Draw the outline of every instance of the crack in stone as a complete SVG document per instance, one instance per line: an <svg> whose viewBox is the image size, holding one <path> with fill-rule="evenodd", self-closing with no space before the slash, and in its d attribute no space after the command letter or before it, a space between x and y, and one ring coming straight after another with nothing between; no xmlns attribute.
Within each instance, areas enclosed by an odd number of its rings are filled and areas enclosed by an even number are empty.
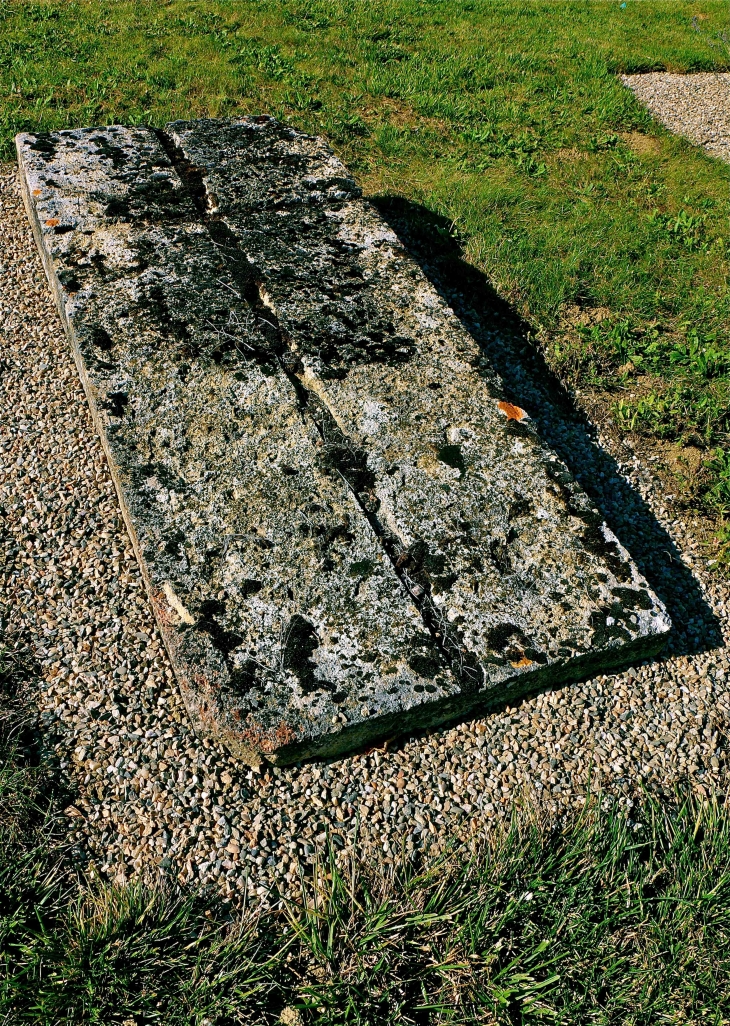
<svg viewBox="0 0 730 1026"><path fill-rule="evenodd" d="M368 451L343 429L323 382L346 377L349 358L337 368L337 353L324 354L311 346L301 322L277 313L277 324L293 323L297 330L281 363L295 386L301 388L302 406L314 420L322 438L321 467L337 472L347 482L405 588L465 692L478 689L486 682L484 663L509 664L517 668L547 663L545 652L512 624L511 640L498 645L485 636L493 655L482 654L482 662L465 643L457 626L462 617L451 620L444 605L434 601L434 590L447 592L459 576L450 572L444 551L432 551L428 541L417 536L408 546L379 514L378 482L372 471ZM606 537L600 517L571 478L564 480L565 468L546 461L546 474L553 477L565 510L585 524L581 540L586 550L603 559L619 582L632 581L632 570L615 540ZM518 519L533 510L531 502L518 495L506 513L507 526L485 544L485 553L503 580L520 579L511 548L519 539ZM279 164L274 173L274 207L285 213L287 206L286 192L296 196L296 174L305 183L312 163L307 156L295 156L296 141L284 157L279 145ZM289 219L288 232L318 233L319 245L329 252L328 267L339 263L331 248L335 242L350 259L350 276L358 278L357 265L351 258L358 247L346 237L329 235L322 225L322 216L297 214ZM221 211L221 198L214 192L208 168L196 170L200 207L207 221L226 222L226 214ZM436 454L438 461L458 472L459 481L471 472L457 431L448 432ZM505 435L533 440L534 432L524 409L501 399L497 405L505 420ZM607 630L599 608L588 619L598 644L630 640L630 635L617 626ZM191 142L205 153L206 130L202 121L200 141L186 132L186 124L172 126L175 131L182 130L174 146L179 158L189 162L185 147ZM267 269L258 267L256 277L261 298L272 311L276 311L276 282L266 285ZM236 179L236 158L225 152L230 176L220 196L230 187L229 212L242 186ZM263 118L254 120L275 139L293 141L295 133ZM356 336L356 323L343 317L346 333L338 338L339 350L349 352L348 334ZM344 187L332 209L347 205L350 186ZM238 236L227 223L227 237L238 245ZM472 543L468 523L463 537L467 550ZM308 352L316 354L315 366L305 365ZM530 580L521 580L526 595L533 589ZM230 146L230 139L220 142L220 153ZM260 199L244 208L260 210ZM441 391L441 382L434 381L428 387ZM327 314L327 288L321 310ZM315 388L307 386L309 380L319 379ZM321 183L307 188L327 190ZM242 225L240 215L233 220L240 229ZM477 555L472 563L483 565ZM368 297L360 292L361 303ZM259 227L268 228L265 219Z"/></svg>
<svg viewBox="0 0 730 1026"><path fill-rule="evenodd" d="M424 728L551 683L560 683L658 650L669 627L663 608L565 467L540 443L527 412L500 397L498 379L484 374L478 349L323 142L263 117L170 124L162 132L117 126L18 138L25 198L41 254L70 339L165 642L196 727L223 740L247 759L251 750L277 761L337 754L389 732Z"/></svg>
<svg viewBox="0 0 730 1026"><path fill-rule="evenodd" d="M191 196L211 236L226 259L232 278L239 283L242 295L256 313L258 324L272 347L263 354L273 355L295 389L302 411L309 416L319 432L322 445L319 462L324 472L337 472L350 489L390 561L409 598L415 603L434 642L466 692L476 691L484 682L484 673L477 657L467 650L458 632L431 599L431 581L423 569L428 557L428 545L421 540L406 548L377 515L378 501L374 493L375 478L368 466L368 454L342 431L331 411L316 393L308 389L301 378L301 358L284 337L275 308L266 290L265 276L254 268L243 253L235 236L219 213L204 180L204 172L190 161L168 133L157 129L156 134ZM465 470L460 445L445 445L439 455L445 464ZM297 638L301 632L292 619L290 626ZM312 664L307 661L298 661L297 665Z"/></svg>
<svg viewBox="0 0 730 1026"><path fill-rule="evenodd" d="M202 171L188 160L169 134L161 130L155 130L155 134L185 186L207 230L219 252L224 258L231 277L241 290L236 297L246 303L253 313L258 331L264 344L251 349L252 357L269 364L285 350L279 326L262 299L264 289L253 268L240 248L234 235L209 202Z"/></svg>

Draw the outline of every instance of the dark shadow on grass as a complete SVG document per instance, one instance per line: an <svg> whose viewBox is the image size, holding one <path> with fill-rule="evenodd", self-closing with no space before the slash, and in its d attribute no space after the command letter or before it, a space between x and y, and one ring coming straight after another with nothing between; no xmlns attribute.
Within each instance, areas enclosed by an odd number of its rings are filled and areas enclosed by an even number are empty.
<svg viewBox="0 0 730 1026"><path fill-rule="evenodd" d="M666 606L674 628L664 654L683 655L709 650L723 645L719 621L703 597L699 584L681 559L678 549L637 490L627 482L614 458L598 443L595 430L565 387L553 373L530 336L529 325L495 292L485 275L465 261L447 219L401 197L386 195L372 201L472 336L504 383L505 398L528 410L545 442L564 460Z"/></svg>

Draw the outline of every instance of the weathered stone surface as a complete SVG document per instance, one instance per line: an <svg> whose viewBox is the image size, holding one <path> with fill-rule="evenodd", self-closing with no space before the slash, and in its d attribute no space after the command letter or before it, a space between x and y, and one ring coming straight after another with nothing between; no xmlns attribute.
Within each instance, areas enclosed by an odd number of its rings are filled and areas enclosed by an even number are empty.
<svg viewBox="0 0 730 1026"><path fill-rule="evenodd" d="M167 127L191 176L203 188L210 220L222 220L264 284L263 298L277 318L289 351L289 364L307 391L319 400L312 414L331 435L342 469L402 577L420 601L424 617L450 661L463 689L484 691L531 673L553 680L659 646L669 626L663 608L563 464L539 442L526 412L506 400L477 346L373 208L359 198L357 187L324 143L269 120L253 119L221 125L217 122L175 123Z"/></svg>
<svg viewBox="0 0 730 1026"><path fill-rule="evenodd" d="M245 283L232 276L156 137L149 131L121 129L78 131L19 141L24 177L37 235L121 497L127 520L176 671L199 727L222 736L233 747L283 757L339 750L344 725L369 723L457 690L414 605L408 602L391 564L341 476L318 469L320 440L314 425L303 418L296 391L280 367L262 314L244 298Z"/></svg>
<svg viewBox="0 0 730 1026"><path fill-rule="evenodd" d="M164 133L117 127L18 137L27 207L115 480L156 613L188 706L200 730L218 735L242 755L282 761L341 752L371 738L442 721L550 682L566 680L651 653L661 645L669 625L664 610L563 465L542 447L523 411L507 402L472 341L325 145L266 118L172 124Z"/></svg>

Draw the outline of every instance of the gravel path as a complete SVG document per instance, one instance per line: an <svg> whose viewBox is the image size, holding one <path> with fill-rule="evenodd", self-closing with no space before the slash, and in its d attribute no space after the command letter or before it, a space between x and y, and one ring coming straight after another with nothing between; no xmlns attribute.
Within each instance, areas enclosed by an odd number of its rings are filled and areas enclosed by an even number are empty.
<svg viewBox="0 0 730 1026"><path fill-rule="evenodd" d="M235 762L226 752L192 734L152 617L106 465L20 202L14 168L4 168L0 177L0 539L0 610L34 648L44 678L38 696L45 735L77 797L67 813L78 851L101 873L121 880L167 872L181 880L210 882L235 897L248 890L251 902L273 902L277 888L297 888L299 859L306 865L328 832L346 852L357 834L358 849L386 859L478 833L527 791L540 797L555 814L583 800L587 783L626 794L642 782L664 788L689 775L698 789L725 788L730 707L730 664L718 632L730 611L729 586L711 577L694 542L668 510L652 476L627 447L611 456L578 420L563 417L530 383L525 359L512 386L532 409L551 443L581 463L586 484L669 607L678 629L663 660L540 695L492 716L327 764L255 771ZM519 363L504 355L500 333L455 295L457 311L507 369Z"/></svg>
<svg viewBox="0 0 730 1026"><path fill-rule="evenodd" d="M659 72L621 76L622 82L633 90L637 97L667 129L688 139L694 143L703 146L713 155L730 163L730 73L696 73L687 75Z"/></svg>

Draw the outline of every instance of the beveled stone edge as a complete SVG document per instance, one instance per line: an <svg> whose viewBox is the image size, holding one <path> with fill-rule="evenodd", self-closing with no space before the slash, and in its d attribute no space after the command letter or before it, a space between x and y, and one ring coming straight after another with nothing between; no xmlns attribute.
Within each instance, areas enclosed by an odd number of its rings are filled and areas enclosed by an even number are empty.
<svg viewBox="0 0 730 1026"><path fill-rule="evenodd" d="M510 683L483 693L462 693L435 703L425 702L409 710L390 713L372 720L372 730L367 720L327 736L321 743L286 743L270 751L262 751L260 758L278 766L286 766L312 759L335 759L357 754L364 748L383 741L415 734L423 730L446 727L450 724L501 709L506 705L523 701L548 689L554 689L589 679L599 673L618 673L638 661L649 659L659 654L666 644L670 630L642 636L627 645L602 649L576 657L569 663L527 671L510 679ZM252 751L237 738L229 738L221 732L220 738L234 754L245 760L245 751Z"/></svg>
<svg viewBox="0 0 730 1026"><path fill-rule="evenodd" d="M135 554L150 607L176 679L188 707L190 695L194 693L187 681L187 674L177 655L177 644L169 629L165 611L150 578L131 514L126 502L117 467L107 439L106 426L99 412L72 321L67 315L64 292L55 272L50 254L45 245L45 236L30 192L23 162L22 146L27 140L36 138L36 133L19 133L15 138L18 160L21 194L44 270L71 350L87 401L93 424L105 455L107 465L118 499L121 514ZM241 745L240 757L254 766L260 764L261 758L255 750ZM209 728L200 730L203 736L223 738L220 730L214 732ZM204 725L201 717L190 717L199 720L201 729Z"/></svg>

